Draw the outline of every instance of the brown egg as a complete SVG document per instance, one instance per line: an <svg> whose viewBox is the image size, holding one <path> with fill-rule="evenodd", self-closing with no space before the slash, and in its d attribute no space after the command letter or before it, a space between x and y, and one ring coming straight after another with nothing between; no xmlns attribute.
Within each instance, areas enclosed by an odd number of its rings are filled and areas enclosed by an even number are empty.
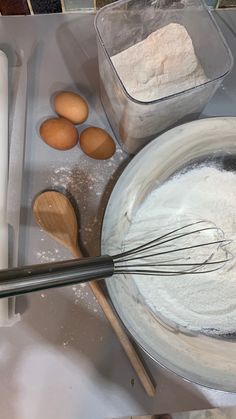
<svg viewBox="0 0 236 419"><path fill-rule="evenodd" d="M77 144L79 137L77 130L72 123L67 120L63 118L52 118L43 122L40 127L40 135L44 142L50 146L56 149L61 150L67 150L73 148Z"/></svg>
<svg viewBox="0 0 236 419"><path fill-rule="evenodd" d="M74 124L78 124L82 123L87 119L89 111L87 103L84 98L79 95L72 92L68 92L64 91L57 94L54 99L54 106L56 113L62 117L66 118Z"/></svg>
<svg viewBox="0 0 236 419"><path fill-rule="evenodd" d="M110 158L114 154L116 149L115 144L113 140L109 134L104 130L100 128L94 127L88 127L81 133L80 138L80 144L81 148L84 152L84 153L93 158L101 160Z"/></svg>

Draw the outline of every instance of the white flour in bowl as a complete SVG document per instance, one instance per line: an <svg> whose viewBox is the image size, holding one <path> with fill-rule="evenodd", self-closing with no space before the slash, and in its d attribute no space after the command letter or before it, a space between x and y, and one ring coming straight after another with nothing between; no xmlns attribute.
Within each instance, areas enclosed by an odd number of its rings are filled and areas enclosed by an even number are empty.
<svg viewBox="0 0 236 419"><path fill-rule="evenodd" d="M166 225L174 225L177 217L184 220L186 216L193 221L197 219L208 220L214 223L225 232L225 236L233 240L229 247L232 254L236 255L236 244L234 240L236 235L236 173L220 170L214 167L203 166L176 176L168 181L152 192L140 207L131 223L125 242L131 243L134 248L137 236L141 235L146 241L150 232L157 231L159 227L163 226L163 220ZM220 270L210 273L193 275L166 277L137 276L133 278L142 297L154 313L170 322L193 331L203 331L218 334L232 333L236 331L236 277L235 258ZM203 250L208 252L207 247Z"/></svg>
<svg viewBox="0 0 236 419"><path fill-rule="evenodd" d="M204 83L208 80L200 63L195 53L192 41L184 26L176 23L171 23L152 33L144 40L111 57L112 62L124 86L129 94L134 98L141 101L151 101L177 93L181 92Z"/></svg>

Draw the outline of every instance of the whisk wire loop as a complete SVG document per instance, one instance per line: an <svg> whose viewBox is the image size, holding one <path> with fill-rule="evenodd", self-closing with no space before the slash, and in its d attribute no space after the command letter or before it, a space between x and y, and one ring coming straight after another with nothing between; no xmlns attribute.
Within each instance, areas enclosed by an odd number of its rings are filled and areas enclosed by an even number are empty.
<svg viewBox="0 0 236 419"><path fill-rule="evenodd" d="M219 228L210 222L201 220L184 225L151 240L117 254L113 256L114 266L114 272L120 274L125 274L151 275L155 276L162 275L166 276L203 273L212 272L221 268L228 261L232 259L232 254L227 250L227 246L231 241L224 238L224 232ZM209 235L217 236L209 240ZM223 257L218 258L219 253L223 253ZM204 249L202 253L197 250ZM200 242L195 240L200 237ZM164 255L167 259L162 259ZM202 225L198 228L195 226Z"/></svg>

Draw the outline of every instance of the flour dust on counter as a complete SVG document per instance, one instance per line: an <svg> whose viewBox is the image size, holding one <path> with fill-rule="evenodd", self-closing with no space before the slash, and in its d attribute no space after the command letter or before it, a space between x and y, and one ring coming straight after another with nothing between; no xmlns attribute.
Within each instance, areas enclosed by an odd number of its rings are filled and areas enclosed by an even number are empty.
<svg viewBox="0 0 236 419"><path fill-rule="evenodd" d="M98 316L102 316L102 311L96 301L96 298L93 294L92 298L89 298L89 292L90 294L89 288L87 284L78 284L73 286L72 285L73 298L74 296L73 301L75 305L77 305L84 301L88 310L93 311Z"/></svg>
<svg viewBox="0 0 236 419"><path fill-rule="evenodd" d="M117 165L123 162L127 156L118 146L116 152L109 160L105 161L93 160L81 154L77 164L71 164L69 157L66 157L64 163L52 163L50 170L45 176L45 185L43 189L52 189L67 193L73 198L78 210L80 244L87 254L92 255L96 255L100 253L99 242L94 242L94 235L99 233L105 204L109 196L112 186L115 181L115 173L117 169ZM61 248L59 244L50 248L47 241L50 240L44 230L40 228L39 246L34 252L36 263L47 263L59 261L63 259L69 259L71 256L69 252L65 257L64 249ZM83 305L97 317L102 317L102 312L95 298L86 284L78 284L68 288L71 300L75 306ZM79 217L82 211L84 217ZM32 198L29 201L31 206Z"/></svg>
<svg viewBox="0 0 236 419"><path fill-rule="evenodd" d="M46 250L36 251L35 253L37 258L40 263L47 263L59 261L61 260L60 252L59 249L56 248L51 250ZM41 241L45 241L43 240L41 239Z"/></svg>
<svg viewBox="0 0 236 419"><path fill-rule="evenodd" d="M117 167L127 159L127 154L117 146L116 153L108 160L95 160L83 155L79 159L77 164L71 165L68 159L63 165L53 166L49 175L46 181L46 188L51 188L66 191L73 197L78 208L78 213L83 210L84 216L80 220L80 231L81 241L91 255L96 255L100 252L99 243L95 244L93 239L94 235L94 231L100 231L104 210L113 186L117 177Z"/></svg>
<svg viewBox="0 0 236 419"><path fill-rule="evenodd" d="M145 237L149 241L149 236L153 238L153 231L162 233L187 224L186 220L190 222L201 220L209 221L223 231L226 238L231 240L223 250L234 257L228 262L221 269L207 273L170 276L132 276L138 290L139 294L154 314L172 326L180 327L195 332L202 332L212 335L223 335L236 333L236 307L235 303L236 287L236 266L235 262L236 246L236 173L213 167L201 166L179 174L164 183L150 194L137 211L131 222L125 241L126 245L134 244L138 237ZM201 248L205 261L209 255L209 248L205 246Z"/></svg>

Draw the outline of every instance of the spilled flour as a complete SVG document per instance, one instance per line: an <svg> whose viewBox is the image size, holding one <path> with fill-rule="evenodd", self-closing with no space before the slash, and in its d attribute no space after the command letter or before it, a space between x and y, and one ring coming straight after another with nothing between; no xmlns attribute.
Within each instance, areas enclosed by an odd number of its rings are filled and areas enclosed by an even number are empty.
<svg viewBox="0 0 236 419"><path fill-rule="evenodd" d="M43 171L44 175L44 183L41 189L52 189L66 193L73 197L78 209L79 230L80 244L84 251L90 255L95 255L99 254L100 248L100 230L104 207L107 201L114 182L117 169L128 156L121 149L118 145L115 155L111 158L105 161L94 160L86 157L82 154L79 159L75 156L75 161L73 162L70 156L64 159L63 162L53 162L48 169ZM54 243L43 229L40 229L38 246L33 251L34 263L47 263L61 261L71 258L70 252L58 244ZM98 305L96 300L86 284L78 284L71 287L66 287L66 289L76 309L80 306L84 306L98 317L102 317L102 311ZM47 300L47 291L41 295L41 299ZM29 206L31 207L33 196L29 196Z"/></svg>
<svg viewBox="0 0 236 419"><path fill-rule="evenodd" d="M186 215L193 220L199 219L211 221L224 231L226 237L233 240L229 247L230 252L236 256L236 193L236 173L220 170L214 167L203 166L175 176L152 192L140 207L131 223L130 228L125 241L134 244L137 236L145 234L145 239L161 226L165 219L165 225L176 225L176 219L185 220ZM176 324L192 331L203 331L218 334L236 332L236 277L235 258L221 269L210 273L167 277L136 276L134 279L142 298L154 313L172 325ZM204 251L209 252L205 246Z"/></svg>

